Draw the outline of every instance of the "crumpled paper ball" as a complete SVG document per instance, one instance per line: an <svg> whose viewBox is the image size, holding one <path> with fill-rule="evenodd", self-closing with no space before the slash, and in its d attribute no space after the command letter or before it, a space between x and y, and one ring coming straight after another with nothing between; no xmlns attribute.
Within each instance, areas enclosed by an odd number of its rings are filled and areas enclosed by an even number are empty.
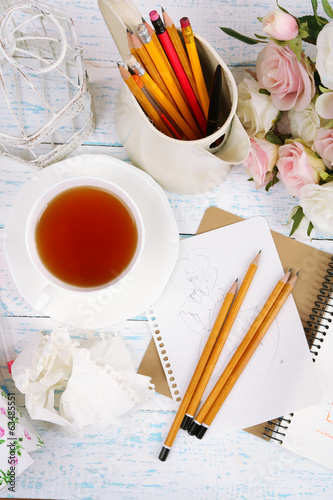
<svg viewBox="0 0 333 500"><path fill-rule="evenodd" d="M129 412L153 395L150 378L136 373L126 346L121 337L110 334L101 334L85 342L83 346L72 339L65 328L56 328L49 334L42 333L36 334L16 359L12 366L12 375L17 388L25 395L25 404L31 418L47 421L60 425L66 434L77 434L82 431L97 432L105 430L110 426L121 424L120 416ZM60 398L59 411L55 409L55 390L64 390Z"/></svg>

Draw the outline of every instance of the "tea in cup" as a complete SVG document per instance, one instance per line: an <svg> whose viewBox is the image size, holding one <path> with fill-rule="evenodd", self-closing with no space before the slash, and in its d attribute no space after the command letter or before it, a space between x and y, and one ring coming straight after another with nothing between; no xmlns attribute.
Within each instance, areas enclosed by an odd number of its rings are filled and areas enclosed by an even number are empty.
<svg viewBox="0 0 333 500"><path fill-rule="evenodd" d="M141 215L135 203L125 191L114 183L95 177L81 176L66 179L54 185L41 195L33 207L27 221L25 238L29 256L36 269L50 284L65 290L80 292L89 292L105 288L120 281L134 268L140 257L144 244L144 227Z"/></svg>

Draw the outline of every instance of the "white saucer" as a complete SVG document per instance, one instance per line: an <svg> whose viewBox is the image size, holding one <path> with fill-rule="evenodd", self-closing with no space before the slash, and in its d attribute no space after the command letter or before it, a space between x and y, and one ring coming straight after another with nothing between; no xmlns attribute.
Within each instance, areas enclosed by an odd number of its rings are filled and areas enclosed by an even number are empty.
<svg viewBox="0 0 333 500"><path fill-rule="evenodd" d="M35 310L63 322L81 328L101 328L143 313L160 295L170 275L178 256L179 240L178 229L166 196L160 186L147 174L138 168L107 155L87 154L67 159L47 167L42 170L25 186L13 210L5 231L5 252L14 280L19 291ZM88 293L63 291L49 284L36 270L29 258L25 242L25 225L31 209L36 199L51 186L63 179L83 175L91 175L112 181L124 189L132 198L140 210L145 229L145 244L140 260L134 269L123 282L111 286L104 290Z"/></svg>

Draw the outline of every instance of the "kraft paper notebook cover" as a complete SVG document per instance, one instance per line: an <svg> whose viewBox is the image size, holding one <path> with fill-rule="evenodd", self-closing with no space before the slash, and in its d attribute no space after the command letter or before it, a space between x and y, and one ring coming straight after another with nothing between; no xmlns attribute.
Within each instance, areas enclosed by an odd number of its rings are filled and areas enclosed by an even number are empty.
<svg viewBox="0 0 333 500"><path fill-rule="evenodd" d="M285 270L291 267L294 269L300 269L301 282L299 286L295 288L294 298L302 319L303 326L305 326L314 303L318 291L323 281L330 255L312 248L302 243L297 242L277 233L273 233L273 237L282 263ZM151 376L155 385L157 391L170 397L171 396L159 357L155 347L154 341L152 340L139 368L139 372ZM198 234L231 224L242 219L215 207L212 207L207 210L198 230ZM263 436L264 426L257 426L247 430L261 437Z"/></svg>

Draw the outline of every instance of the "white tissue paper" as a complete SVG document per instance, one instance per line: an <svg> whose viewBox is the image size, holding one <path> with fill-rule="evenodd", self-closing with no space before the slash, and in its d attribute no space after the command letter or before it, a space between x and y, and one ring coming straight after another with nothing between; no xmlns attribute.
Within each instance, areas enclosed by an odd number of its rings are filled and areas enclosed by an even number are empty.
<svg viewBox="0 0 333 500"><path fill-rule="evenodd" d="M38 333L16 359L12 366L12 376L17 387L25 396L25 404L31 418L48 421L62 426L65 433L71 435L89 431L101 432L110 426L122 424L119 417L132 410L153 394L150 378L136 373L126 346L121 337L110 334L102 334L85 342L84 347L72 339L65 328L56 328L49 334ZM55 394L57 390L64 390L60 398L59 411L55 409Z"/></svg>

